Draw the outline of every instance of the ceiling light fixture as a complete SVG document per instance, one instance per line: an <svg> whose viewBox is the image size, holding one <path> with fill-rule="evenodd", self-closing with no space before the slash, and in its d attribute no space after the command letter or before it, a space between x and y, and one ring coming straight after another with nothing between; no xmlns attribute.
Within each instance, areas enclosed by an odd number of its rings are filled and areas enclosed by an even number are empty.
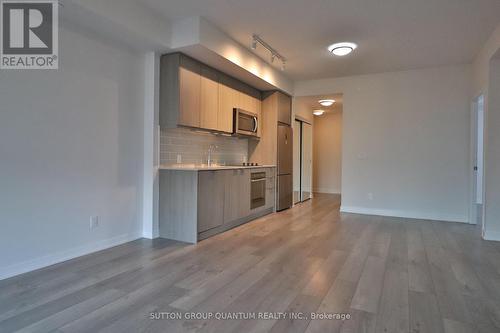
<svg viewBox="0 0 500 333"><path fill-rule="evenodd" d="M331 99L325 99L317 101L323 106L328 107L334 104L335 102L335 100Z"/></svg>
<svg viewBox="0 0 500 333"><path fill-rule="evenodd" d="M313 110L313 114L316 116L320 116L323 115L325 111L323 110L317 109L319 110Z"/></svg>
<svg viewBox="0 0 500 333"><path fill-rule="evenodd" d="M344 56L350 53L358 47L355 43L347 42L340 42L342 43L337 43L333 44L328 47L329 52L330 52L337 56Z"/></svg>
<svg viewBox="0 0 500 333"><path fill-rule="evenodd" d="M269 51L271 55L270 60L271 63L274 63L274 60L277 59L281 61L281 70L285 70L285 68L286 58L283 56L263 40L256 34L253 34L252 38L252 43L251 47L254 51L257 47L257 44L259 44Z"/></svg>

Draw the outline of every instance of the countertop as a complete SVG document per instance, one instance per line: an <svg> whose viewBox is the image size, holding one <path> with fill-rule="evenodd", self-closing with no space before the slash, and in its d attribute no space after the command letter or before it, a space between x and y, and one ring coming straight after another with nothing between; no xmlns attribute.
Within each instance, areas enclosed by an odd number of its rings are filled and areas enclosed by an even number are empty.
<svg viewBox="0 0 500 333"><path fill-rule="evenodd" d="M263 165L253 166L231 165L219 165L209 166L205 164L200 165L198 164L175 164L173 165L160 165L159 168L161 170L171 170L194 171L210 171L221 170L244 169L268 168L271 168L277 167L274 165Z"/></svg>

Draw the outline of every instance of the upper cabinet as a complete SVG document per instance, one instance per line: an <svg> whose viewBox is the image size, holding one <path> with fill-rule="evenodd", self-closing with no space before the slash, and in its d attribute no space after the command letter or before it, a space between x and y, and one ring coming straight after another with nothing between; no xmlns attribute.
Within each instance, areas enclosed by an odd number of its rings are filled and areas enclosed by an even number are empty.
<svg viewBox="0 0 500 333"><path fill-rule="evenodd" d="M278 127L278 123L287 124L291 124L291 97L278 91L269 91L263 93L261 106L262 110L257 112L261 113L259 133L260 140L249 141L248 152L249 152L248 156L249 162L274 165L278 163L277 156L278 145L277 147Z"/></svg>
<svg viewBox="0 0 500 333"><path fill-rule="evenodd" d="M219 91L218 126L219 129L224 132L233 132L233 108L238 107L238 96L239 92L234 87L236 81L230 77L224 74L220 74L219 79Z"/></svg>
<svg viewBox="0 0 500 333"><path fill-rule="evenodd" d="M218 73L213 69L203 65L201 68L201 85L200 126L198 127L213 130L219 130L218 124L219 100L219 92Z"/></svg>
<svg viewBox="0 0 500 333"><path fill-rule="evenodd" d="M233 108L241 108L261 116L261 92L235 79L182 54L178 53L161 56L160 83L160 126L164 128L182 126L204 129L212 131L233 133Z"/></svg>
<svg viewBox="0 0 500 333"><path fill-rule="evenodd" d="M278 121L285 124L291 125L291 119L292 101L291 97L280 92L277 92L278 112Z"/></svg>
<svg viewBox="0 0 500 333"><path fill-rule="evenodd" d="M181 57L179 70L180 92L179 104L180 104L178 123L180 125L192 127L200 127L201 101L202 94L201 85L201 65L190 58L185 57Z"/></svg>

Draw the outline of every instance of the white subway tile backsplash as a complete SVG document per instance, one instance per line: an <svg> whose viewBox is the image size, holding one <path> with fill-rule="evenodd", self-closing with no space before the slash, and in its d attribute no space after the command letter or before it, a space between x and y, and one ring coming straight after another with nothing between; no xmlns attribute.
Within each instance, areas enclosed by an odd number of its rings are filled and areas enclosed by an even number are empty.
<svg viewBox="0 0 500 333"><path fill-rule="evenodd" d="M175 128L161 130L160 135L160 162L163 166L177 163L177 155L181 155L182 159L182 163L190 164L191 163L199 164L207 162L208 152L208 148L210 144L216 145L217 149L212 153L213 161L222 164L240 164L247 161L248 155L248 139L225 136L208 133L182 128Z"/></svg>

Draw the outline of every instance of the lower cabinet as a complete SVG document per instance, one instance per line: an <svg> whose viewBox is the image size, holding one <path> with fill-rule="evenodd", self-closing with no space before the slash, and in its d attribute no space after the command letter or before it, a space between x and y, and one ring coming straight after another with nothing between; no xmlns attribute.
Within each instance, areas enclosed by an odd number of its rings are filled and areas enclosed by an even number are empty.
<svg viewBox="0 0 500 333"><path fill-rule="evenodd" d="M274 211L275 203L275 181L274 168L260 168L256 169L209 170L160 170L159 221L159 236L164 238L193 243L237 226ZM257 208L251 209L251 173L266 171L266 192L265 204Z"/></svg>
<svg viewBox="0 0 500 333"><path fill-rule="evenodd" d="M275 199L276 193L275 184L276 180L275 178L274 169L273 168L270 168L266 169L266 194L265 207L266 209L275 207Z"/></svg>
<svg viewBox="0 0 500 333"><path fill-rule="evenodd" d="M272 211L275 204L274 168L264 168L257 171L258 172L266 171L266 198L265 205L255 209L251 209L251 185L250 176L252 172L256 172L257 169L241 169L209 171L199 171L198 176L198 233L206 233L213 229L218 230L231 227L244 222L246 218L268 211Z"/></svg>
<svg viewBox="0 0 500 333"><path fill-rule="evenodd" d="M198 233L203 232L222 225L224 217L225 184L225 174L219 171L200 171L198 175L198 225L197 227Z"/></svg>
<svg viewBox="0 0 500 333"><path fill-rule="evenodd" d="M222 171L225 175L224 217L223 219L224 223L229 223L250 214L250 171L247 169L237 169L233 170Z"/></svg>

